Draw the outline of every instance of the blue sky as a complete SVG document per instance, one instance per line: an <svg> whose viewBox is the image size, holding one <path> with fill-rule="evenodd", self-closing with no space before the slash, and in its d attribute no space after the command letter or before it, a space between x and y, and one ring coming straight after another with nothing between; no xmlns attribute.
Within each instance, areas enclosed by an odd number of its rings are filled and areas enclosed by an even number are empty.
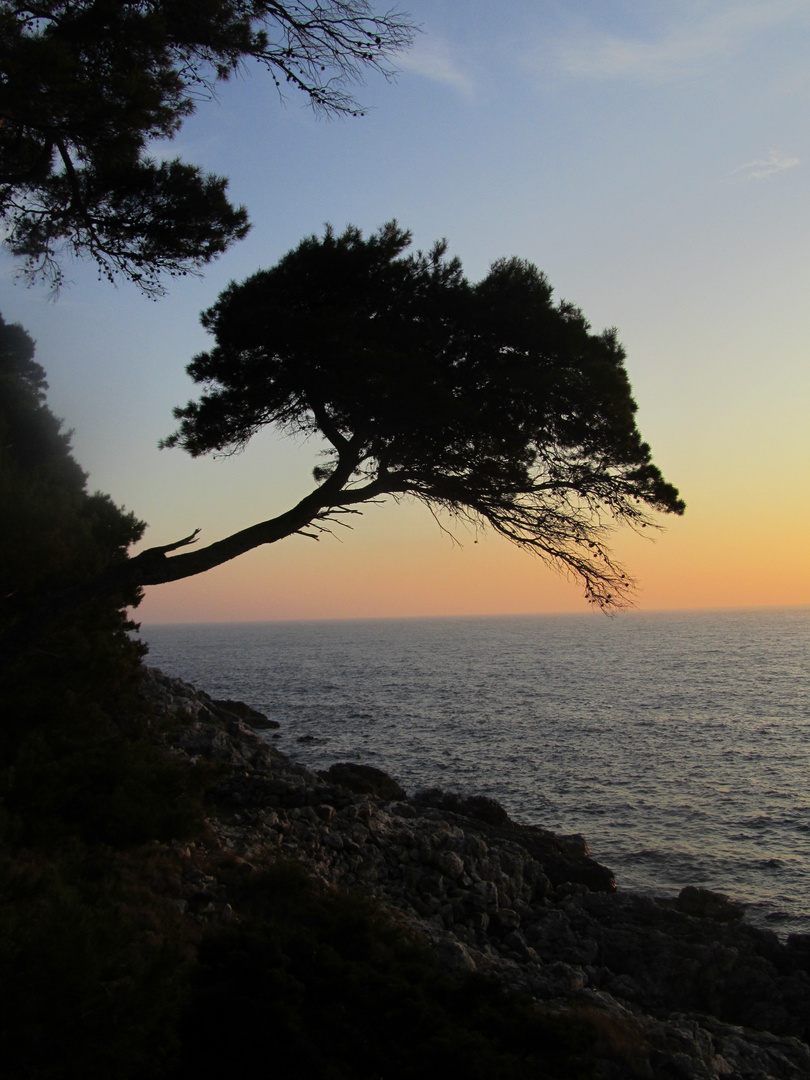
<svg viewBox="0 0 810 1080"><path fill-rule="evenodd" d="M172 284L168 298L151 304L129 287L99 284L92 266L70 265L72 284L52 303L45 290L14 283L12 260L2 262L2 315L29 328L50 379L52 408L75 430L75 452L92 483L150 522L147 544L170 541L201 525L207 541L282 510L308 490L316 448L264 436L239 459L191 462L179 451L157 451L157 440L172 430L171 408L194 394L183 365L207 343L197 317L227 283L272 263L307 234L351 222L368 231L395 216L422 248L444 235L473 280L504 254L525 256L545 270L558 295L579 305L596 328L617 325L639 407L639 424L666 476L681 488L690 509L651 545L620 535L616 545L642 583L641 607L810 603L808 544L810 280L810 49L810 0L537 3L440 0L402 5L422 28L414 48L399 58L396 83L371 78L357 93L369 111L357 120L320 121L294 96L281 106L272 83L255 72L233 80L160 150L230 176L231 197L247 205L255 226L248 237L198 279ZM149 591L141 616L155 620L568 610L584 607L578 590L494 539L452 545L419 508L391 505L373 509L342 542L293 539L201 579Z"/></svg>

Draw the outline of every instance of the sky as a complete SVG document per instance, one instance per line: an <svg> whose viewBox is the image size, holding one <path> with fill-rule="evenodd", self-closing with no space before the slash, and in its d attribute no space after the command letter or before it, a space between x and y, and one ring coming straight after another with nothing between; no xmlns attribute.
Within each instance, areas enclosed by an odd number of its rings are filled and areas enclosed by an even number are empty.
<svg viewBox="0 0 810 1080"><path fill-rule="evenodd" d="M319 447L265 432L236 458L192 460L180 450L158 450L158 440L175 429L171 410L196 394L184 365L210 343L198 320L226 285L274 263L307 235L353 223L367 233L395 217L424 249L443 236L473 282L498 258L517 254L544 270L557 295L579 306L596 331L616 325L638 407L638 425L665 477L678 486L688 506L683 519L666 518L654 540L618 530L613 548L638 583L636 606L644 610L810 604L810 185L810 0L502 0L407 0L400 6L420 28L414 48L396 58L397 80L370 78L356 91L366 116L342 120L320 120L295 96L281 104L271 80L249 72L227 84L159 150L228 176L232 200L247 205L254 226L248 236L197 278L171 284L168 296L153 304L130 286L99 283L93 265L67 264L68 285L54 302L44 287L26 288L8 255L0 259L0 312L32 333L50 384L49 405L73 432L74 455L89 473L89 484L150 523L142 547L170 543L200 527L204 544L287 509L310 490ZM442 530L424 507L390 501L368 509L337 537L291 537L194 579L147 589L137 617L144 623L587 611L581 587L492 534Z"/></svg>

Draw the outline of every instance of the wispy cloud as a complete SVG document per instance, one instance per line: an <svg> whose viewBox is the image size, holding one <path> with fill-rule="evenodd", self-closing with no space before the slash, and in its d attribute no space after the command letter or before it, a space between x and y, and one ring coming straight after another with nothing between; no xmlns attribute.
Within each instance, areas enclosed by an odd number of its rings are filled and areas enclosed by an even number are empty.
<svg viewBox="0 0 810 1080"><path fill-rule="evenodd" d="M411 49L399 54L396 59L396 67L434 81L444 83L453 87L465 97L469 98L473 96L473 82L460 68L452 56L448 45L435 38L422 37L418 39L416 45Z"/></svg>
<svg viewBox="0 0 810 1080"><path fill-rule="evenodd" d="M754 160L738 167L733 171L732 176L740 180L755 181L766 179L793 168L799 165L799 158L789 157L772 149L768 157Z"/></svg>
<svg viewBox="0 0 810 1080"><path fill-rule="evenodd" d="M628 79L659 82L671 81L692 73L711 59L735 54L754 36L767 30L797 21L810 24L810 7L805 0L750 0L742 3L734 3L724 11L688 21L670 22L657 37L644 39L586 32L566 41L559 42L556 49L557 62L568 74L596 79Z"/></svg>

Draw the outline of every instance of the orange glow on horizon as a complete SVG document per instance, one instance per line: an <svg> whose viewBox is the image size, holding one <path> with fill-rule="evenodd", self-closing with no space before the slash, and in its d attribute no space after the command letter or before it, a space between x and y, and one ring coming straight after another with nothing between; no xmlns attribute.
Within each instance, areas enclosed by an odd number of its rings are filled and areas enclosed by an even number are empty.
<svg viewBox="0 0 810 1080"><path fill-rule="evenodd" d="M352 532L342 544L328 538L316 543L299 536L251 553L199 577L148 589L136 616L145 623L254 621L589 612L580 584L555 573L534 557L493 536L463 537L460 546L439 534L433 522L426 528L415 527L406 512L403 531L396 529L402 512L398 507L388 517L369 515L369 529ZM626 533L618 535L616 553L639 583L635 606L643 610L810 605L810 567L802 556L803 536L794 534L778 559L773 557L767 530L752 527L733 542L726 533L675 520L654 542Z"/></svg>

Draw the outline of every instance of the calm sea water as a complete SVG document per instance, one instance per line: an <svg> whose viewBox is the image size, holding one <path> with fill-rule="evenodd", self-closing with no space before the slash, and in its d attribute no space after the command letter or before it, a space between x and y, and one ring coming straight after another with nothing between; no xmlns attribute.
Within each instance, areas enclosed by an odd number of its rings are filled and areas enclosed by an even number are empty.
<svg viewBox="0 0 810 1080"><path fill-rule="evenodd" d="M151 648L148 662L217 696L242 699L282 724L275 746L316 769L342 759L385 768L410 791L433 785L496 797L515 818L558 831L584 833L595 858L614 869L620 886L670 896L689 883L723 891L749 904L748 917L779 932L810 930L810 608L694 613L467 618L151 626L140 632Z"/></svg>

